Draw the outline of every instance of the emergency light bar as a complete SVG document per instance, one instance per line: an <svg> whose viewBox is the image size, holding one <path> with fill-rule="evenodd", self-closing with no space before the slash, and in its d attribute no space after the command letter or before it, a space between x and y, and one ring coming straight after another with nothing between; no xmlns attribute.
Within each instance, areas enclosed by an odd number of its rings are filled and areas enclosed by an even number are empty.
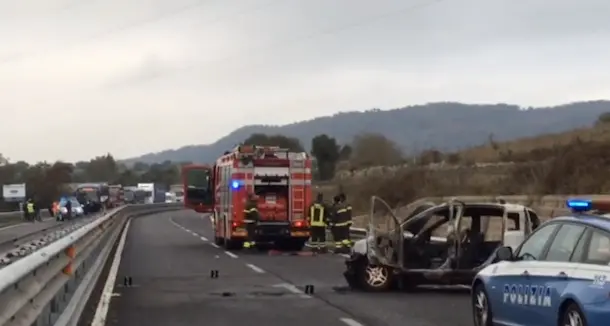
<svg viewBox="0 0 610 326"><path fill-rule="evenodd" d="M591 211L593 208L593 204L591 200L575 199L570 199L566 201L566 206L572 210L574 212L584 212Z"/></svg>
<svg viewBox="0 0 610 326"><path fill-rule="evenodd" d="M566 206L576 213L579 212L590 212L596 215L604 214L610 212L610 200L598 199L594 200L586 199L570 199L566 201Z"/></svg>

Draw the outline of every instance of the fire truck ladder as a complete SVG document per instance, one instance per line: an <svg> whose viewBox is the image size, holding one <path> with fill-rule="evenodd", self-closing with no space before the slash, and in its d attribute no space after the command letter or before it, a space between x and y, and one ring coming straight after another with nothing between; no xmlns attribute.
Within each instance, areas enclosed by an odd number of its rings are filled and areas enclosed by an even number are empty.
<svg viewBox="0 0 610 326"><path fill-rule="evenodd" d="M305 174L305 161L301 159L294 158L290 158L289 174L291 176L289 184L289 190L290 198L289 205L290 209L293 213L290 218L294 217L293 214L301 218L305 218L305 181L303 177ZM298 180L293 179L294 174L298 174L302 177Z"/></svg>

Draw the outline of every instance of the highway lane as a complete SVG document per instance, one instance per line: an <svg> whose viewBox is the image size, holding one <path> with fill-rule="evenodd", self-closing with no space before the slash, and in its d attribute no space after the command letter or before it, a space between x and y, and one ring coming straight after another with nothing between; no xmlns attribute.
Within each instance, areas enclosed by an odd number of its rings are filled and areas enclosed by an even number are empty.
<svg viewBox="0 0 610 326"><path fill-rule="evenodd" d="M126 326L131 325L167 326L194 325L204 324L209 326L252 325L274 325L309 326L313 324L333 326L363 326L349 312L332 306L316 297L306 296L296 285L305 285L301 282L293 284L281 276L266 272L238 256L214 247L207 237L181 227L179 223L191 223L209 229L209 220L203 220L192 211L163 213L132 219L127 234L127 238L106 319L106 325ZM124 277L131 277L133 286L123 286ZM218 278L210 278L211 271L218 271ZM286 257L273 257L282 260Z"/></svg>
<svg viewBox="0 0 610 326"><path fill-rule="evenodd" d="M462 290L454 290L423 289L413 293L364 293L347 290L342 274L344 270L344 257L330 254L315 256L270 256L263 253L235 251L236 259L250 265L287 283L293 284L299 288L307 284L314 285L315 292L314 297L325 305L344 311L364 325L373 326L417 325L426 326L473 326L471 315L469 295ZM196 239L202 236L206 239L213 240L212 228L209 219L193 213L183 213L179 215L173 214L171 221L176 227ZM215 250L223 252L220 248Z"/></svg>
<svg viewBox="0 0 610 326"><path fill-rule="evenodd" d="M57 223L54 218L48 218L40 222L28 222L17 224L12 225L0 228L0 243L13 240L14 239L31 233L40 231L56 225Z"/></svg>

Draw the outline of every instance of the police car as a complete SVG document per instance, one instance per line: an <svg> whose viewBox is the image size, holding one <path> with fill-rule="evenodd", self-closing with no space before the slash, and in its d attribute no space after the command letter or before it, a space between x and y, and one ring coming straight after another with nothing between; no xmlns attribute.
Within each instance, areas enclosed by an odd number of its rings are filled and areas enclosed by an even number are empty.
<svg viewBox="0 0 610 326"><path fill-rule="evenodd" d="M601 212L610 212L610 201L604 201L575 199L567 201L567 205L573 212L570 216L555 218L543 224L529 236L514 251L509 247L500 247L496 252L496 263L486 267L477 274L472 285L472 306L474 323L478 326L505 325L519 325L536 326L540 325L583 326L610 325L610 218Z"/></svg>

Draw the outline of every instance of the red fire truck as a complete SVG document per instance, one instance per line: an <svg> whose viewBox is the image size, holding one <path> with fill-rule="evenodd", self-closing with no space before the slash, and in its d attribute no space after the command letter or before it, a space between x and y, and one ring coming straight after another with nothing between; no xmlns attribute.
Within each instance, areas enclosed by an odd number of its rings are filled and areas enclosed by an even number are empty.
<svg viewBox="0 0 610 326"><path fill-rule="evenodd" d="M183 166L181 172L183 184L184 198L183 200L185 208L194 210L200 213L209 213L213 212L214 204L214 191L213 170L210 166L192 164Z"/></svg>
<svg viewBox="0 0 610 326"><path fill-rule="evenodd" d="M277 249L294 251L302 249L310 234L307 219L307 211L312 199L311 176L311 159L306 152L294 152L278 147L241 145L220 157L214 166L215 196L214 222L215 232L215 243L229 249L240 249L247 235L244 223L244 210L249 193L257 194L258 200L257 206L261 219L257 226L255 237L257 243L273 243Z"/></svg>

